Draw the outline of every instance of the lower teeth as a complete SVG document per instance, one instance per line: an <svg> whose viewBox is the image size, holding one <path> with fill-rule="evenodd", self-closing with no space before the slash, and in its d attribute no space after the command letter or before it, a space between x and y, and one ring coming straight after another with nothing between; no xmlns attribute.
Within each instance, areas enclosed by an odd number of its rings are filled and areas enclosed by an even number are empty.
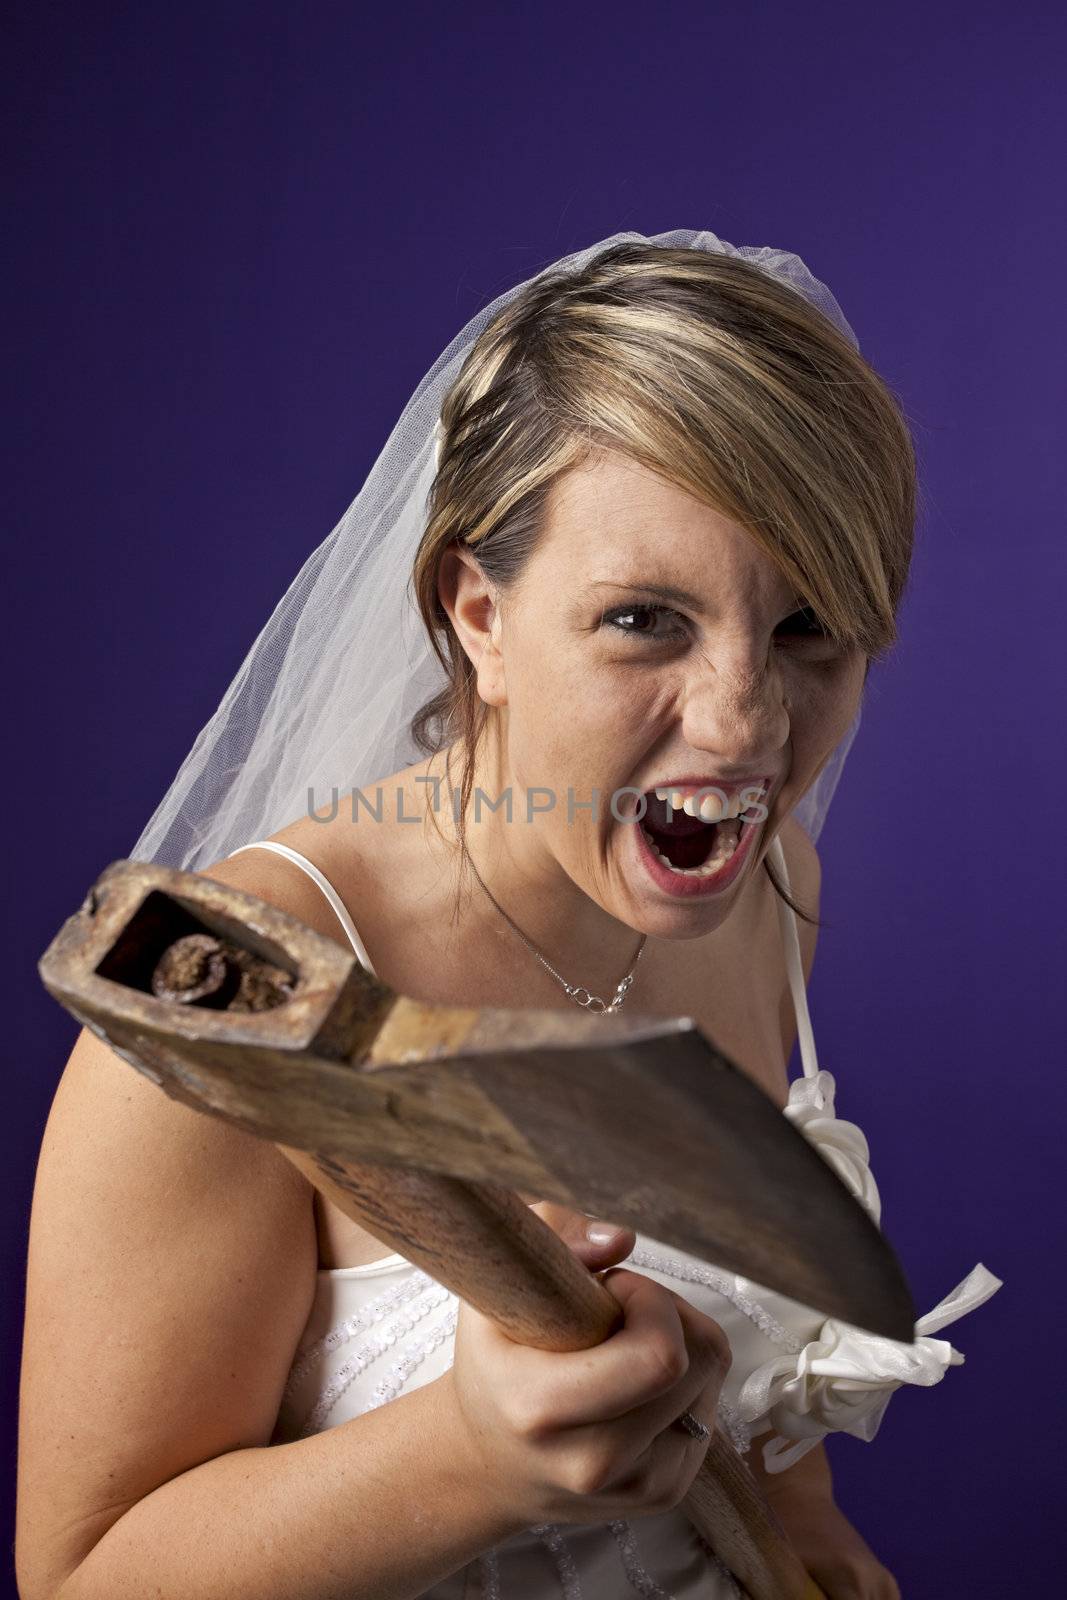
<svg viewBox="0 0 1067 1600"><path fill-rule="evenodd" d="M717 825L715 848L709 860L699 867L685 868L676 867L659 849L647 829L641 824L644 835L652 852L664 866L677 875L707 878L720 871L736 850L741 838L741 820L736 818Z"/></svg>

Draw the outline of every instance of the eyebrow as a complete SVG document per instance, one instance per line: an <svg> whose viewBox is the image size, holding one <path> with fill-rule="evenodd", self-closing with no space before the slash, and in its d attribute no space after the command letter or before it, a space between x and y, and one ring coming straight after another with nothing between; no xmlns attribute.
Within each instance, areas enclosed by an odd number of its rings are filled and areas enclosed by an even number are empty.
<svg viewBox="0 0 1067 1600"><path fill-rule="evenodd" d="M646 594L697 610L702 610L704 603L700 598L682 589L669 585L650 583L635 584L616 580L600 580L591 584L590 588L615 588L626 592Z"/></svg>

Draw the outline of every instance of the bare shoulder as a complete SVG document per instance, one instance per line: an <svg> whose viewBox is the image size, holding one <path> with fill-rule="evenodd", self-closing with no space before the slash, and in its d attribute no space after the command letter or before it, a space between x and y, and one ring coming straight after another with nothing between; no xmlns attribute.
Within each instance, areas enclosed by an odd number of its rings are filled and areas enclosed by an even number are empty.
<svg viewBox="0 0 1067 1600"><path fill-rule="evenodd" d="M225 858L201 870L203 875L255 895L296 917L307 926L351 950L350 942L337 916L319 884L296 862L274 850L253 848ZM355 916L351 879L362 876L350 852L342 865L339 855L336 830L303 817L268 836L270 841L288 846L317 868L334 888L351 915Z"/></svg>

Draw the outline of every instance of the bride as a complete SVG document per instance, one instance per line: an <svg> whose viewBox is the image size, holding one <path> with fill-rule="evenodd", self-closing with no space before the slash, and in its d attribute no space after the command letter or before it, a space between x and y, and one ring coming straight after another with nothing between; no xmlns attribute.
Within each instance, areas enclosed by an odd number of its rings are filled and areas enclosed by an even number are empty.
<svg viewBox="0 0 1067 1600"><path fill-rule="evenodd" d="M818 835L855 731L869 669L889 651L912 557L915 457L897 401L860 352L833 296L788 252L736 249L707 233L602 240L507 292L463 329L417 389L356 501L295 579L130 855L197 870L261 896L343 944L399 993L449 1005L614 1009L689 1016L811 1137L878 1221L879 1200L862 1131L835 1116L833 1077L817 1067L804 992L818 932ZM42 1148L30 1235L17 1554L22 1600L138 1595L368 1600L733 1595L738 1587L680 1510L714 1422L726 1427L808 1569L830 1599L895 1600L897 1582L836 1505L822 1438L836 1429L872 1439L890 1395L902 1382L931 1385L962 1357L933 1333L1000 1287L981 1265L918 1325L913 1346L893 1345L628 1231L526 1196L622 1303L624 1326L597 1350L564 1355L520 1348L332 1206L273 1147L168 1099L83 1032L62 1075ZM804 1072L787 1077L799 1027Z"/></svg>

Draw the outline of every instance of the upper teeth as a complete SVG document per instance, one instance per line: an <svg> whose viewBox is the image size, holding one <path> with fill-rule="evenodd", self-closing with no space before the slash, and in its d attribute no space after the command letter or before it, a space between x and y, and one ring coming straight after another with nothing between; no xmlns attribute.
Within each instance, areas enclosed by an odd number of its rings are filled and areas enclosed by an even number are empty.
<svg viewBox="0 0 1067 1600"><path fill-rule="evenodd" d="M656 787L655 794L657 799L669 803L672 809L709 823L716 822L738 817L741 813L762 800L767 791L765 783L754 796L757 785L746 786L742 793L729 798L724 806L721 796L714 793L706 794L698 800L697 794L685 794L681 791Z"/></svg>

